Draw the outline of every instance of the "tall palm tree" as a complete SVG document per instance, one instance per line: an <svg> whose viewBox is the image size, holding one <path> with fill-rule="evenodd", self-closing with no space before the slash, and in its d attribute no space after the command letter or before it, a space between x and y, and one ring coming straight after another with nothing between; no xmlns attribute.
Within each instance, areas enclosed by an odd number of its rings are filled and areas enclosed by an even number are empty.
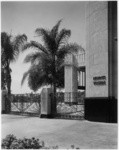
<svg viewBox="0 0 119 150"><path fill-rule="evenodd" d="M1 60L2 76L2 82L3 80L2 85L3 85L2 87L6 89L8 93L8 97L10 98L11 92L11 72L10 63L16 60L17 58L22 45L23 45L24 41L28 40L27 39L26 35L25 34L21 35L17 35L17 36L13 38L12 36L5 32L2 32L1 35L1 50L2 48L1 52L2 56L1 55Z"/></svg>
<svg viewBox="0 0 119 150"><path fill-rule="evenodd" d="M59 78L61 78L63 74L64 62L65 56L70 53L75 52L77 51L79 47L76 43L72 43L68 44L67 41L68 39L71 35L71 31L66 29L62 29L61 31L58 30L61 22L61 20L59 20L55 26L50 30L42 28L37 28L35 31L36 34L42 38L43 44L39 43L35 41L32 41L24 46L24 50L30 48L32 48L36 51L32 53L28 55L27 55L24 61L25 63L31 62L31 66L29 70L23 75L22 84L23 84L27 76L28 78L28 83L31 89L32 89L35 91L37 91L41 86L45 85L49 85L49 84L53 86L53 107L52 114L55 114L56 112L56 87L62 85L62 80Z"/></svg>

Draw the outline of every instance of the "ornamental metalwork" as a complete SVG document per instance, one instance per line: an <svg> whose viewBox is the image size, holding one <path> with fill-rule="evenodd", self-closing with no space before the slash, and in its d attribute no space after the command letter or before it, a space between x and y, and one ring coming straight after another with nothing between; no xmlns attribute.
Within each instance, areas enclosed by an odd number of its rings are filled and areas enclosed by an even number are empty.
<svg viewBox="0 0 119 150"><path fill-rule="evenodd" d="M38 94L12 94L11 99L11 113L25 115L25 114L30 115L39 116L40 114L40 95Z"/></svg>

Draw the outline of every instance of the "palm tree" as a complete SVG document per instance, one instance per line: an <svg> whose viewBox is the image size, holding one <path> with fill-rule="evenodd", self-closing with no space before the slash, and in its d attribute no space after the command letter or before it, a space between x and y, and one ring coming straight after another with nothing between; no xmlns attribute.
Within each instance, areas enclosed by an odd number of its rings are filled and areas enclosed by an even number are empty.
<svg viewBox="0 0 119 150"><path fill-rule="evenodd" d="M1 35L1 47L2 51L1 53L2 55L1 60L2 76L2 88L6 89L8 93L8 97L10 98L11 92L11 71L12 71L10 67L10 63L16 60L18 56L20 49L24 42L25 40L26 42L27 38L25 34L21 35L17 35L17 36L13 38L12 36L5 32L2 32Z"/></svg>
<svg viewBox="0 0 119 150"><path fill-rule="evenodd" d="M23 84L27 76L28 78L28 83L29 87L35 91L37 91L41 86L45 85L49 85L53 86L53 107L52 114L54 115L56 112L56 89L58 86L62 86L62 74L64 79L64 60L66 55L70 53L75 52L79 49L79 47L76 43L72 43L68 44L67 41L68 39L71 35L71 31L69 30L63 29L60 31L58 31L61 21L60 19L55 26L50 30L42 28L37 28L35 31L36 34L42 38L43 44L39 43L35 41L31 41L24 46L24 50L30 48L34 48L35 52L32 53L27 55L24 61L25 63L31 62L31 66L29 70L23 75L22 84Z"/></svg>

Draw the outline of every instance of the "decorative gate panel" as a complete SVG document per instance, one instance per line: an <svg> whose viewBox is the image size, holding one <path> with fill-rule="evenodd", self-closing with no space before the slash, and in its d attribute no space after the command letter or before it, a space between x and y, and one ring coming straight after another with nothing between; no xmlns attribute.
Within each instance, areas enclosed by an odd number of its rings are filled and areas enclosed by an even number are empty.
<svg viewBox="0 0 119 150"><path fill-rule="evenodd" d="M57 96L57 116L58 118L73 119L84 119L84 100L85 94L84 92L81 92L77 93L58 93ZM66 103L65 100L67 97L68 101ZM75 99L75 102L72 102L72 99Z"/></svg>
<svg viewBox="0 0 119 150"><path fill-rule="evenodd" d="M12 95L11 100L11 113L25 115L25 114L29 115L38 116L40 115L40 95L38 94L24 94L20 95L22 94L18 94L16 95Z"/></svg>

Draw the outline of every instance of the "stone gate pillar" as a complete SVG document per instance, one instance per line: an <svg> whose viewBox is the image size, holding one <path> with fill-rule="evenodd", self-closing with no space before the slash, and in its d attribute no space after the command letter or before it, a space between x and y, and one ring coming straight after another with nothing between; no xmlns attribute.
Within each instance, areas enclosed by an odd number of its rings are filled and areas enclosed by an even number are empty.
<svg viewBox="0 0 119 150"><path fill-rule="evenodd" d="M71 55L66 56L65 61L65 102L76 102L77 100L77 90L78 84L77 69L77 64L75 56L73 54L69 54Z"/></svg>
<svg viewBox="0 0 119 150"><path fill-rule="evenodd" d="M43 88L41 94L41 116L39 117L43 118L47 118L51 116L51 99L50 94L52 93L52 89L50 88Z"/></svg>

